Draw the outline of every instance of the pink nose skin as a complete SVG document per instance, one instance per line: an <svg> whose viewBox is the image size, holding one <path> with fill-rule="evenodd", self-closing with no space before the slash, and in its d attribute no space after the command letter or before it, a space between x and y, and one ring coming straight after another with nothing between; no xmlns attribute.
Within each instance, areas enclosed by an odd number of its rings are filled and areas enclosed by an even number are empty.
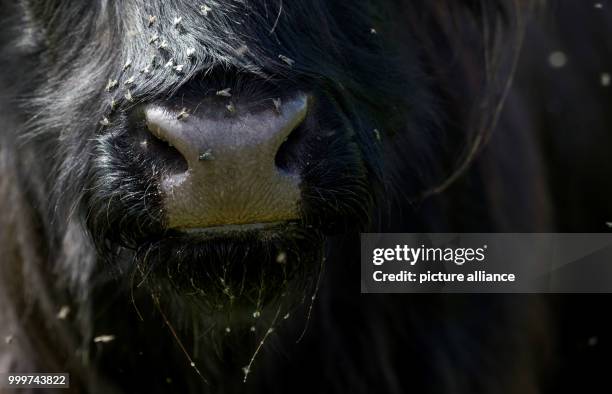
<svg viewBox="0 0 612 394"><path fill-rule="evenodd" d="M162 176L161 187L166 208L168 227L176 229L212 228L220 226L270 223L299 219L300 177L276 167L275 158L280 147L288 137L305 119L308 109L308 96L300 95L277 106L250 112L237 104L234 116L202 115L194 114L182 120L175 112L158 105L147 106L144 110L149 131L159 139L165 141L179 152L187 163L187 171Z"/></svg>

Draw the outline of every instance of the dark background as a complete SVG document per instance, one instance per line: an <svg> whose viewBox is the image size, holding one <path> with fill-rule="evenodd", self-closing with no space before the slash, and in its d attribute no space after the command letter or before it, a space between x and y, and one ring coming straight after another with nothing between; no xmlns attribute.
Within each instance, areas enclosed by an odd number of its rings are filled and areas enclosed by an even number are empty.
<svg viewBox="0 0 612 394"><path fill-rule="evenodd" d="M612 74L612 1L549 1L545 11L538 14L529 26L515 86L527 104L533 124L542 132L542 138L549 155L549 180L558 204L557 224L562 232L610 232L607 222L612 221L610 184L612 177L610 166L612 159L612 86L602 85L602 73ZM551 393L603 393L612 392L610 385L612 369L612 298L608 295L584 295L549 295L555 312L556 348L554 364L550 365L549 385ZM563 52L566 57L566 65L558 68L551 66L549 56L554 52ZM582 207L588 211L588 215L580 214L571 207Z"/></svg>

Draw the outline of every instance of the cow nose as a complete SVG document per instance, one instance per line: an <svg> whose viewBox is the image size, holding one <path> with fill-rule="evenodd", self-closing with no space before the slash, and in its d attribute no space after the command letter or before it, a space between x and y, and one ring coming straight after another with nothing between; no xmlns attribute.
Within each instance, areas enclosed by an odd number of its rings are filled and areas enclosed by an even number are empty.
<svg viewBox="0 0 612 394"><path fill-rule="evenodd" d="M299 218L300 180L299 175L277 165L276 157L281 146L304 120L308 110L308 99L306 95L300 95L264 109L250 110L237 104L231 114L227 111L205 111L187 116L159 105L151 104L144 108L148 131L175 149L188 165L177 171L163 171L161 186L168 226L175 229L205 228L229 225L254 224L294 220Z"/></svg>

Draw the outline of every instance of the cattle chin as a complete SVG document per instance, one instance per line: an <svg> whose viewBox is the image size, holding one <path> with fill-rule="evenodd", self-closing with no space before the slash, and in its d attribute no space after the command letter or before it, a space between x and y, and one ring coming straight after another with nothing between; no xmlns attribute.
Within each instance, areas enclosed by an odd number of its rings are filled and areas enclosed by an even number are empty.
<svg viewBox="0 0 612 394"><path fill-rule="evenodd" d="M145 296L151 295L173 306L167 309L179 311L183 317L189 313L193 319L222 320L231 327L253 324L253 314L265 315L277 310L288 313L305 300L309 300L322 265L324 238L317 230L309 228L298 221L280 221L263 223L230 224L211 227L174 229L140 243L130 257L123 259L127 269L132 269L133 280L130 284Z"/></svg>

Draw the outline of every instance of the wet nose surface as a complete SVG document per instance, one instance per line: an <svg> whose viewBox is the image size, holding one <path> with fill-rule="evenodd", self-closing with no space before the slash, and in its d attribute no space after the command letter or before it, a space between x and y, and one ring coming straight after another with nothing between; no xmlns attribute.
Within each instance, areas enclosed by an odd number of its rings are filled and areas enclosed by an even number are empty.
<svg viewBox="0 0 612 394"><path fill-rule="evenodd" d="M158 105L147 106L144 110L148 129L154 136L175 148L187 163L187 171L163 175L161 185L169 227L178 229L201 228L231 225L273 222L290 220L299 218L298 204L300 196L299 187L300 177L276 166L275 158L280 147L287 138L305 119L308 109L308 99L306 95L299 95L275 107L251 111L242 108L238 104L233 115L212 116L207 114L193 115L183 119L174 112Z"/></svg>

